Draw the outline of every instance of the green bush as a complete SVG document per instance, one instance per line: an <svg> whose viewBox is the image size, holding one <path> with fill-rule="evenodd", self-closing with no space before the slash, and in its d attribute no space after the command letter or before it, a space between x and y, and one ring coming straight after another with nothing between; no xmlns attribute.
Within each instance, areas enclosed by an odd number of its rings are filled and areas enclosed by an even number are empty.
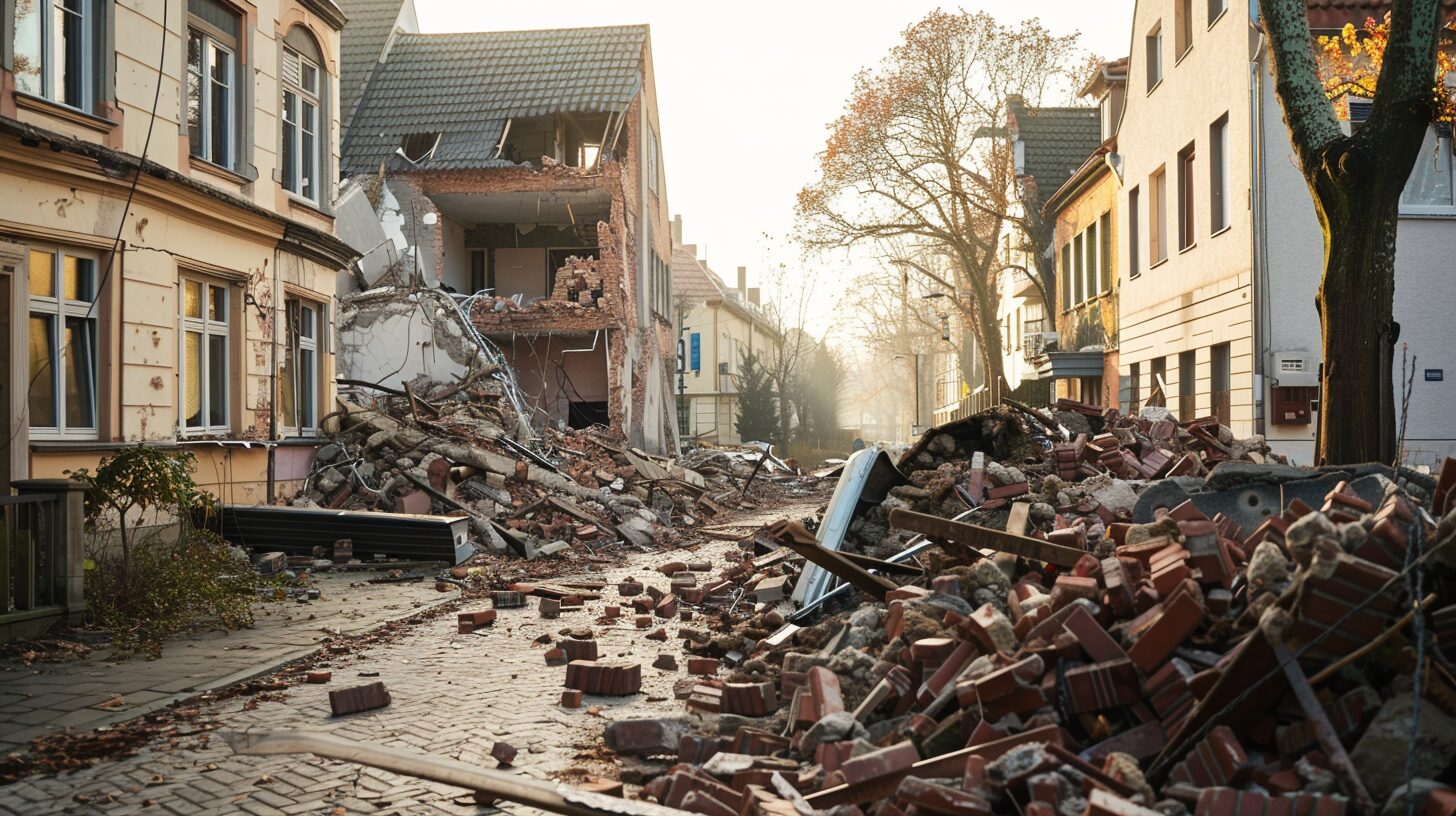
<svg viewBox="0 0 1456 816"><path fill-rule="evenodd" d="M216 510L215 498L197 488L191 476L196 462L192 454L139 445L126 448L101 462L94 474L82 469L70 475L87 484L88 566L85 583L90 622L111 632L118 654L138 652L154 657L160 654L163 641L191 624L207 623L231 629L249 626L253 620L251 606L260 583L247 558L211 532L196 526L196 519Z"/></svg>

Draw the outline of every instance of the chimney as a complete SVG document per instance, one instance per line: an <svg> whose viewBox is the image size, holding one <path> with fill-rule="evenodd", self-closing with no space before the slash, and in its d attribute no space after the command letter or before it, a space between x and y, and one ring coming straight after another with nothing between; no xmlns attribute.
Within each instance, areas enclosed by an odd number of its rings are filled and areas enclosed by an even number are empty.
<svg viewBox="0 0 1456 816"><path fill-rule="evenodd" d="M741 299L746 297L747 285L746 287L747 272L746 267L742 266L737 268L737 290Z"/></svg>
<svg viewBox="0 0 1456 816"><path fill-rule="evenodd" d="M755 306L760 306L760 287L754 287L747 289L747 298L749 303Z"/></svg>
<svg viewBox="0 0 1456 816"><path fill-rule="evenodd" d="M671 240L674 247L683 245L683 225L682 216L679 214L673 216L671 227Z"/></svg>

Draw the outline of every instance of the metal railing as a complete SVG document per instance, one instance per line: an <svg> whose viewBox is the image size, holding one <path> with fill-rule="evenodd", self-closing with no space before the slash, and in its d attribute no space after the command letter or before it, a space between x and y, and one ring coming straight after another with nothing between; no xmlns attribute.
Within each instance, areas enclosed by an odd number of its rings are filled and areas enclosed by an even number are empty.
<svg viewBox="0 0 1456 816"><path fill-rule="evenodd" d="M35 493L27 495L0 496L0 515L4 516L0 529L0 604L0 614L34 609L55 604L60 592L56 578L57 565L64 554L64 494Z"/></svg>
<svg viewBox="0 0 1456 816"><path fill-rule="evenodd" d="M34 636L62 619L78 624L84 608L84 545L83 536L84 486L68 480L26 480L13 483L16 495L0 495L0 641Z"/></svg>

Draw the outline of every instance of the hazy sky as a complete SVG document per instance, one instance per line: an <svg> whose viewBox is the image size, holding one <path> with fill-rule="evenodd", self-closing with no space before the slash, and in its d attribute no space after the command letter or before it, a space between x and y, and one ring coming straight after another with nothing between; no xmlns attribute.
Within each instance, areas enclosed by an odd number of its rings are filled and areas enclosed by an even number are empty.
<svg viewBox="0 0 1456 816"><path fill-rule="evenodd" d="M782 239L792 228L795 193L814 176L816 154L823 146L827 125L839 114L856 71L877 63L907 26L935 8L957 5L919 0L884 2L802 0L705 2L701 0L558 0L540 5L459 0L416 0L422 30L429 32L526 29L646 23L650 25L670 208L685 219L685 242L697 244L715 270L733 285L736 266L749 266L749 286L761 284L758 274L778 261L798 265L798 253ZM1037 16L1056 33L1080 31L1085 48L1108 59L1128 54L1132 0L1021 0L1013 17L1006 3L966 2L961 7L1000 14L1004 23ZM853 274L844 269L821 269L810 326L817 334L832 326L832 311Z"/></svg>

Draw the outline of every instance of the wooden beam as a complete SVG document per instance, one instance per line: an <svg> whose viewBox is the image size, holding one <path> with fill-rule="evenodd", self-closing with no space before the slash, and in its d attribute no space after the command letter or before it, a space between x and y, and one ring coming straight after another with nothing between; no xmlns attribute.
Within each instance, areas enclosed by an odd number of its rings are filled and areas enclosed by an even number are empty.
<svg viewBox="0 0 1456 816"><path fill-rule="evenodd" d="M1086 551L1049 542L967 523L897 508L891 511L889 518L890 526L920 533L937 542L945 541L978 550L987 549L1010 553L1068 568L1074 567Z"/></svg>

